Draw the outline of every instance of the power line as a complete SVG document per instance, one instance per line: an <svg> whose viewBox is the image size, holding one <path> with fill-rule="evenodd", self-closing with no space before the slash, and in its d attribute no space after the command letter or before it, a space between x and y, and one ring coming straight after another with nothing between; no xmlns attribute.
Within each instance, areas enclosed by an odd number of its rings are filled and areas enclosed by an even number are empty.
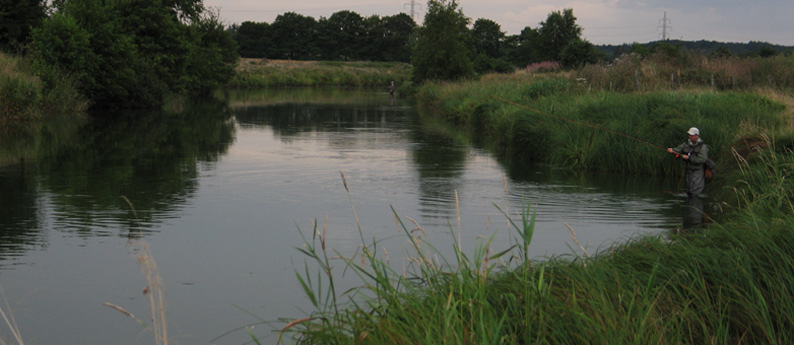
<svg viewBox="0 0 794 345"><path fill-rule="evenodd" d="M669 40L669 36L667 32L668 28L668 24L669 20L668 21L666 14L666 10L664 13L663 19L660 20L661 23L662 21L662 25L658 26L657 29L661 26L663 30L662 33L662 40L664 41ZM669 28L672 29L672 27Z"/></svg>
<svg viewBox="0 0 794 345"><path fill-rule="evenodd" d="M404 5L404 9L406 5L410 5L410 15L411 19L415 21L415 6L420 6L421 8L421 4L417 4L415 0L411 0L410 3L405 3Z"/></svg>

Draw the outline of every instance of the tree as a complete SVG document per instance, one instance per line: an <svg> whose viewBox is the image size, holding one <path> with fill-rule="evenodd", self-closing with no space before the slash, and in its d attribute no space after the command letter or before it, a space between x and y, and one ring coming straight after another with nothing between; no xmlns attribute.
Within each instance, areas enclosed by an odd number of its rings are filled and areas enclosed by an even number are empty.
<svg viewBox="0 0 794 345"><path fill-rule="evenodd" d="M474 72L471 47L468 43L469 31L467 27L469 20L458 8L456 0L429 0L427 6L427 12L424 18L424 26L418 29L418 39L412 55L413 73L413 81L418 84L426 80L453 80L472 76Z"/></svg>
<svg viewBox="0 0 794 345"><path fill-rule="evenodd" d="M96 106L120 108L137 107L156 107L161 105L166 95L201 92L226 82L231 78L236 61L236 49L229 35L217 21L217 15L204 12L199 0L70 0L56 3L57 10L33 35L35 65L42 69L55 68L66 70L78 79L82 93L92 100Z"/></svg>
<svg viewBox="0 0 794 345"><path fill-rule="evenodd" d="M505 34L501 30L500 25L491 20L481 18L475 21L471 31L472 43L474 46L475 57L474 62L475 70L479 73L484 73L493 71L504 72L508 72L513 70L512 66L502 59L503 53L501 50Z"/></svg>
<svg viewBox="0 0 794 345"><path fill-rule="evenodd" d="M512 56L509 59L517 66L527 66L532 63L544 61L540 54L542 50L539 45L540 35L537 30L527 26L521 32L517 39L517 45Z"/></svg>
<svg viewBox="0 0 794 345"><path fill-rule="evenodd" d="M410 62L411 56L411 48L409 45L409 38L412 34L416 24L410 16L404 13L391 16L383 17L380 23L381 27L378 32L378 36L374 38L377 46L380 47L380 56L379 60L388 61Z"/></svg>
<svg viewBox="0 0 794 345"><path fill-rule="evenodd" d="M250 58L264 58L268 56L268 51L271 46L270 39L270 25L264 22L260 23L245 21L240 24L236 29L233 37L237 43L238 47L238 51L241 57Z"/></svg>
<svg viewBox="0 0 794 345"><path fill-rule="evenodd" d="M709 59L710 58L726 58L733 57L734 55L725 45L721 45L714 51L708 54Z"/></svg>
<svg viewBox="0 0 794 345"><path fill-rule="evenodd" d="M479 54L481 53L491 58L501 58L500 46L502 41L505 37L505 33L501 31L500 25L491 20L482 18L475 21L472 30L472 34L475 46L475 52Z"/></svg>
<svg viewBox="0 0 794 345"><path fill-rule="evenodd" d="M318 53L316 40L318 32L318 23L314 18L298 14L294 12L288 12L276 17L271 25L272 41L274 48L270 57L278 59L286 59L305 60L315 58Z"/></svg>
<svg viewBox="0 0 794 345"><path fill-rule="evenodd" d="M575 23L577 17L574 17L572 9L565 9L563 12L555 11L549 14L546 21L540 23L541 25L538 30L539 38L538 46L541 60L556 61L560 61L562 51L567 45L580 37L582 28Z"/></svg>
<svg viewBox="0 0 794 345"><path fill-rule="evenodd" d="M15 47L27 43L29 37L32 29L41 26L42 22L46 16L46 0L0 0L0 49L5 50L13 49Z"/></svg>
<svg viewBox="0 0 794 345"><path fill-rule="evenodd" d="M334 46L328 49L333 49L334 53L333 59L338 59L347 60L356 59L362 55L362 51L364 47L365 31L364 20L359 14L347 10L343 10L332 14L324 23L323 29L329 31L323 32L334 42Z"/></svg>
<svg viewBox="0 0 794 345"><path fill-rule="evenodd" d="M596 63L604 58L604 54L591 43L585 40L577 38L566 45L560 53L560 65L565 68L576 68L581 67L587 64L592 64Z"/></svg>
<svg viewBox="0 0 794 345"><path fill-rule="evenodd" d="M768 46L765 46L761 48L758 55L764 58L772 57L776 55L777 55L777 51L773 48Z"/></svg>
<svg viewBox="0 0 794 345"><path fill-rule="evenodd" d="M205 11L190 27L190 38L193 43L187 62L187 91L193 94L206 94L222 86L234 76L238 57L238 48L236 43L224 29L224 25L220 22L218 12Z"/></svg>

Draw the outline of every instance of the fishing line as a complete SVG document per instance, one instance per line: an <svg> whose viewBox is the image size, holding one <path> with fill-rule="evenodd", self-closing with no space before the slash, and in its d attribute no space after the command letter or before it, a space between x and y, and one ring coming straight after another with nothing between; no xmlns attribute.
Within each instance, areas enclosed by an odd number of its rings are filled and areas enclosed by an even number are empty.
<svg viewBox="0 0 794 345"><path fill-rule="evenodd" d="M642 139L638 138L613 130L582 122L551 114L549 113L538 110L532 108L500 97L494 94L494 98L513 105L547 116L566 121L576 124L610 132L631 139L666 151L667 148L650 142Z"/></svg>

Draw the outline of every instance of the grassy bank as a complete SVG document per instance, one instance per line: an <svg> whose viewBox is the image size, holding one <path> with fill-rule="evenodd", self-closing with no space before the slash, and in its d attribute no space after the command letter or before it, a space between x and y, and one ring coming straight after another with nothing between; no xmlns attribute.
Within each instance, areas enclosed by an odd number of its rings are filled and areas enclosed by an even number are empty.
<svg viewBox="0 0 794 345"><path fill-rule="evenodd" d="M592 92L588 87L562 75L540 76L529 74L490 76L482 80L450 84L426 84L417 91L418 102L434 114L478 135L514 160L528 160L581 170L618 171L650 175L672 175L681 168L662 149L677 145L686 139L685 131L693 125L701 129L702 137L711 148L710 155L720 161L730 160L730 148L734 147L744 152L750 149L748 145L759 143L759 134L766 133L784 145L792 143L791 124L783 115L787 110L784 103L766 95L750 92L664 91L625 94L605 91Z"/></svg>
<svg viewBox="0 0 794 345"><path fill-rule="evenodd" d="M78 113L84 111L88 106L87 100L79 94L73 81L66 76L50 69L36 73L26 59L0 53L0 125L4 127L42 118L45 114L54 113Z"/></svg>
<svg viewBox="0 0 794 345"><path fill-rule="evenodd" d="M291 336L300 344L425 344L786 344L794 342L794 185L791 180L794 167L791 95L778 91L713 92L709 90L675 90L622 94L594 90L563 74L491 76L477 82L423 85L417 92L418 101L432 113L480 136L513 159L531 160L561 167L677 176L681 166L662 150L684 141L687 128L698 125L718 162L719 182L711 187L723 215L707 228L679 234L639 237L592 254L576 250L570 256L531 261L526 251L532 238L534 214L529 206L518 220L511 216L516 247L492 248L484 237L475 253L456 252L455 258L442 258L430 243L423 243L416 226L394 214L416 252L402 272L391 267L387 256L377 256L377 240L362 247L363 253L354 258L341 258L346 264L338 268L338 253L328 253L323 229L316 229L301 250L318 267L316 275L307 267L299 278L316 311L284 327L284 336ZM356 272L363 281L358 289L343 293L334 290L334 275L346 270Z"/></svg>
<svg viewBox="0 0 794 345"><path fill-rule="evenodd" d="M470 256L460 252L453 258L441 259L429 243L423 243L414 226L395 214L415 252L404 272L391 269L387 256L378 256L375 241L363 248L363 253L353 258L341 258L346 263L339 268L338 253L327 253L324 229L316 229L301 250L319 267L317 275L308 270L299 279L317 309L305 318L286 325L283 336L291 336L300 344L651 344L790 344L794 339L794 241L791 231L794 226L793 184L790 179L794 166L792 151L769 148L740 162L729 186L738 202L724 204L726 217L708 229L686 234L641 238L618 244L592 256L578 251L567 257L530 262L526 250L532 237L534 214L527 209L513 225L517 246L502 252L490 247L488 239L482 239L478 250ZM347 270L355 272L363 279L359 289L342 293L334 290L334 274Z"/></svg>
<svg viewBox="0 0 794 345"><path fill-rule="evenodd" d="M282 86L342 86L377 87L386 90L392 80L399 86L404 86L410 80L411 66L403 63L369 62L300 61L249 59L241 59L237 69L237 73L228 86L234 88L275 87Z"/></svg>

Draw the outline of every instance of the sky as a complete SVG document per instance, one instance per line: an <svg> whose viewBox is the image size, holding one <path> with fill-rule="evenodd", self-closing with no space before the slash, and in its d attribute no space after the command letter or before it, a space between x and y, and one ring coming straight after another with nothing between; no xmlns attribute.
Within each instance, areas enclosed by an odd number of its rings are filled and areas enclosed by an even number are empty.
<svg viewBox="0 0 794 345"><path fill-rule="evenodd" d="M794 46L794 1L790 0L522 0L458 0L459 8L472 21L482 18L496 22L507 35L519 34L524 27L538 28L551 12L570 8L577 19L577 24L583 28L582 37L594 44L647 43L665 38L692 41L702 40L723 42L744 43L758 41L789 46ZM307 0L204 0L204 6L219 10L221 20L227 25L247 21L272 23L278 15L288 12L293 12L318 19L330 17L333 13L344 10L353 11L365 17L373 15L388 16L405 13L410 15L413 6L414 20L421 26L427 0L345 0L329 1Z"/></svg>

